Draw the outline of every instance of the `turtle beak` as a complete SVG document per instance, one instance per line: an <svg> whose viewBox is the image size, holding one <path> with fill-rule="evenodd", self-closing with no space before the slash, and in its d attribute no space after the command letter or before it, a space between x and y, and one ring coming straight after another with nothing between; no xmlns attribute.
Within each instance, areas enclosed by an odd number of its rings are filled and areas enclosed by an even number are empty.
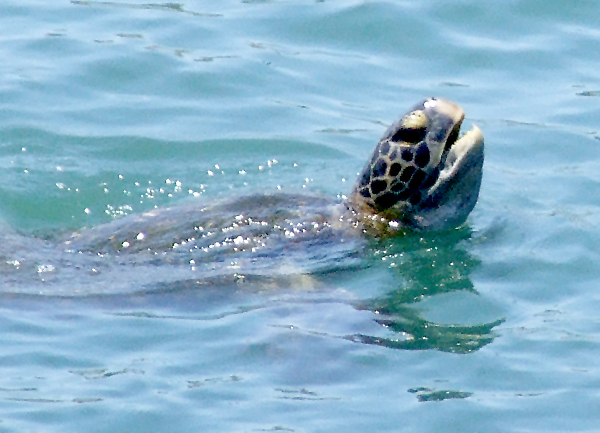
<svg viewBox="0 0 600 433"><path fill-rule="evenodd" d="M484 141L482 131L474 124L469 131L450 145L441 171L438 180L428 191L426 197L411 216L411 225L415 228L423 230L440 230L450 227L455 227L463 223L476 204L478 198L481 182L484 157Z"/></svg>
<svg viewBox="0 0 600 433"><path fill-rule="evenodd" d="M465 158L468 153L483 153L483 149L484 141L482 131L474 124L470 130L451 144L449 154L446 159L446 167L455 165L460 163L461 160Z"/></svg>

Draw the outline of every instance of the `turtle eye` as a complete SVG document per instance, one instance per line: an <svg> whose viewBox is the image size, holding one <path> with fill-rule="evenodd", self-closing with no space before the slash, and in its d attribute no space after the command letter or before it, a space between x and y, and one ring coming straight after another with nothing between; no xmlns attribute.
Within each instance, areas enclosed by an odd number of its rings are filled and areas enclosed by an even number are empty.
<svg viewBox="0 0 600 433"><path fill-rule="evenodd" d="M423 141L427 133L426 128L416 129L402 128L395 133L392 137L391 140L395 142L404 142L408 144L415 144Z"/></svg>
<svg viewBox="0 0 600 433"><path fill-rule="evenodd" d="M423 110L415 110L404 117L400 127L391 138L392 141L397 142L405 142L411 144L419 143L425 138L427 131L428 119Z"/></svg>

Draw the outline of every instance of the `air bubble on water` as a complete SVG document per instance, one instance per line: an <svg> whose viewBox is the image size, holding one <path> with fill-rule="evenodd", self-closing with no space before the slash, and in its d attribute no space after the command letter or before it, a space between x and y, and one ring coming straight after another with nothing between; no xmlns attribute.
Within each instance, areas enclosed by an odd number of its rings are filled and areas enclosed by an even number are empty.
<svg viewBox="0 0 600 433"><path fill-rule="evenodd" d="M40 265L37 267L37 271L39 274L43 273L52 272L56 269L55 266L54 266L50 264L46 264L44 265Z"/></svg>

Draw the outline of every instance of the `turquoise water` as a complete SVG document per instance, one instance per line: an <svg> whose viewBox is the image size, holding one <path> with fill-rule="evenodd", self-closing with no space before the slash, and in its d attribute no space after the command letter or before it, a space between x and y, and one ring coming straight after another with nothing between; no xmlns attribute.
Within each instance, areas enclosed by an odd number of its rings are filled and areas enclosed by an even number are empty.
<svg viewBox="0 0 600 433"><path fill-rule="evenodd" d="M516 1L492 2L224 1L215 2L157 3L4 1L0 6L0 211L4 233L0 250L0 431L223 431L345 431L506 432L596 431L600 421L600 315L599 218L600 184L600 39L598 2ZM123 266L120 272L59 278L61 269L49 265L60 259L30 236L53 239L78 228L100 225L121 217L190 200L214 201L261 192L307 193L336 199L347 193L385 128L414 103L431 94L457 101L467 112L466 127L475 122L486 135L486 163L480 199L465 228L440 235L372 241L357 248L358 257L337 256L328 248L265 257L266 278L239 278L234 267L216 280L197 276L200 283L166 287L147 284L169 278L171 269ZM20 274L16 262L26 255L36 267Z"/></svg>

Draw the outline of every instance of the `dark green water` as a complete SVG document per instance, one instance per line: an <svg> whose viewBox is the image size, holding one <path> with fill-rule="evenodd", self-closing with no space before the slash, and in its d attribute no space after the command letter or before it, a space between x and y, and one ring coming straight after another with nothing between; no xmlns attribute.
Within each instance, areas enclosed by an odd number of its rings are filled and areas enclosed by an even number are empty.
<svg viewBox="0 0 600 433"><path fill-rule="evenodd" d="M591 1L428 2L283 1L237 1L170 3L68 2L3 2L0 8L0 216L3 221L0 254L0 432L160 431L179 432L325 431L520 432L596 431L600 421L600 265L600 149L600 5ZM262 192L306 193L336 199L350 192L356 175L388 124L419 100L432 94L457 101L467 112L466 125L478 124L486 137L486 164L480 200L465 228L440 235L389 239L337 249L327 245L227 263L223 256L213 270L200 269L183 284L158 284L179 277L173 267L125 266L110 272L68 274L60 257L30 237L58 238L69 231L189 200L222 200ZM244 275L249 263L264 272Z"/></svg>

